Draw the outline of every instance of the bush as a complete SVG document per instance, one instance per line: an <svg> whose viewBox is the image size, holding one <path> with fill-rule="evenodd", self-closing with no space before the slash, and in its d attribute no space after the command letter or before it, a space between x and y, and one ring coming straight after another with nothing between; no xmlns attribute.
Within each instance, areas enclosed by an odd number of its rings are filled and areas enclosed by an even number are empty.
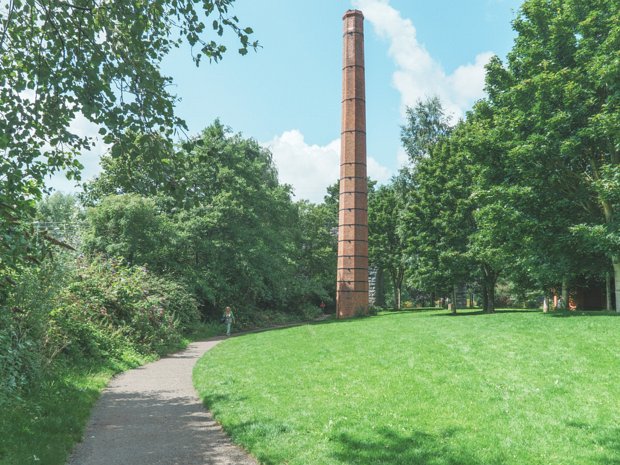
<svg viewBox="0 0 620 465"><path fill-rule="evenodd" d="M17 397L22 389L31 385L36 385L45 368L56 352L48 335L49 311L65 282L67 266L63 256L59 256L56 260L48 260L40 266L23 269L15 285L10 288L5 306L0 308L0 403L12 397Z"/></svg>
<svg viewBox="0 0 620 465"><path fill-rule="evenodd" d="M286 312L275 310L265 310L252 307L245 307L239 310L233 309L236 321L234 327L239 331L270 328L268 327L291 324L313 320L324 314L318 306L310 304L304 304L300 307Z"/></svg>
<svg viewBox="0 0 620 465"><path fill-rule="evenodd" d="M68 342L69 352L89 357L106 357L115 354L120 345L130 343L141 353L162 353L180 342L182 332L198 320L197 305L190 293L180 284L151 274L143 267L129 267L117 261L95 258L91 263L78 263L76 278L63 293L61 304L53 313L59 336Z"/></svg>
<svg viewBox="0 0 620 465"><path fill-rule="evenodd" d="M323 315L323 310L318 306L311 304L307 303L302 305L298 311L299 316L303 320L313 320Z"/></svg>
<svg viewBox="0 0 620 465"><path fill-rule="evenodd" d="M71 255L59 254L39 266L21 270L17 284L10 291L7 305L0 309L0 403L17 398L26 387L39 385L44 372L60 358L76 363L100 360L111 365L124 361L127 356L161 354L180 343L183 331L190 329L199 319L196 301L183 285L162 277L155 276L142 267L131 267L116 261L97 258L88 263Z"/></svg>
<svg viewBox="0 0 620 465"><path fill-rule="evenodd" d="M21 337L19 326L14 320L11 314L3 311L0 315L0 406L11 398L17 396L20 390L35 380L40 375L41 361L37 354L34 340Z"/></svg>

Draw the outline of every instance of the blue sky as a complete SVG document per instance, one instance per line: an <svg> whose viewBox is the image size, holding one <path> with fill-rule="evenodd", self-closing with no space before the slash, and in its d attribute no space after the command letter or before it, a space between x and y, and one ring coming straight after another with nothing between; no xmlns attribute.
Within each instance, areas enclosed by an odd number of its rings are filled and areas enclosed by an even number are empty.
<svg viewBox="0 0 620 465"><path fill-rule="evenodd" d="M417 99L436 94L455 117L462 116L476 99L482 97L483 66L493 53L503 58L511 47L514 36L510 23L520 4L519 0L350 0L235 0L234 12L244 24L253 28L262 48L243 57L236 53L237 47L232 37L223 38L230 51L219 64L204 62L198 69L192 64L189 48L175 50L163 64L164 73L173 77L175 84L173 90L181 100L177 106L177 113L186 120L191 134L195 134L218 118L235 131L257 140L272 150L282 181L293 185L297 197L320 202L327 186L337 180L339 151L342 42L342 16L348 8L361 9L365 16L366 84L369 175L383 182L395 173L403 159L399 136L405 105L413 105ZM99 147L85 157L85 179L96 174L98 157L105 148ZM72 190L69 183L56 176L51 184L62 191ZM75 122L77 132L94 133L95 129L83 122Z"/></svg>

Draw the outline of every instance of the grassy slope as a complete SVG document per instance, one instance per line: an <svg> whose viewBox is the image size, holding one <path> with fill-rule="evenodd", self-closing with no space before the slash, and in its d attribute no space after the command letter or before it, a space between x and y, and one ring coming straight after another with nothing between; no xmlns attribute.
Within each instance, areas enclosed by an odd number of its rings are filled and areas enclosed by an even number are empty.
<svg viewBox="0 0 620 465"><path fill-rule="evenodd" d="M497 464L620 464L620 359L616 354L620 320L612 316L588 316L556 317L539 313L518 312L452 317L435 312L391 314L360 320L306 326L234 338L208 352L194 370L194 382L208 406L231 435L266 464L349 464L353 465L410 464L492 465Z"/></svg>

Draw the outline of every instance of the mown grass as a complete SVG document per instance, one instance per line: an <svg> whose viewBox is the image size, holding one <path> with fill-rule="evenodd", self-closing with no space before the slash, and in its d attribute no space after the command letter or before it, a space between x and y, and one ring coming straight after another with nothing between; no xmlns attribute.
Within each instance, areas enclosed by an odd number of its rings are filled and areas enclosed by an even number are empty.
<svg viewBox="0 0 620 465"><path fill-rule="evenodd" d="M620 358L617 354L620 319L608 314L572 314L566 317L514 310L491 315L477 314L450 316L444 312L394 313L363 319L311 325L231 338L205 355L194 369L194 382L206 404L234 440L246 447L264 464L349 464L353 465L410 464L447 465L620 464Z"/></svg>

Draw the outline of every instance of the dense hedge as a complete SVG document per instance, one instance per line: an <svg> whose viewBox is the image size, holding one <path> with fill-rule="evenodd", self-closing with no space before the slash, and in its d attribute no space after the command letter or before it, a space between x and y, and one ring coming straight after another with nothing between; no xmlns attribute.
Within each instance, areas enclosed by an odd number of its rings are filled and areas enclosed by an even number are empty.
<svg viewBox="0 0 620 465"><path fill-rule="evenodd" d="M195 298L180 284L153 274L143 267L131 267L114 260L98 258L88 262L80 258L61 256L39 267L24 270L9 299L9 305L0 312L0 403L17 398L28 387L37 385L45 370L56 363L63 363L69 360L73 363L91 360L120 361L129 354L161 354L180 343L182 333L199 319Z"/></svg>

